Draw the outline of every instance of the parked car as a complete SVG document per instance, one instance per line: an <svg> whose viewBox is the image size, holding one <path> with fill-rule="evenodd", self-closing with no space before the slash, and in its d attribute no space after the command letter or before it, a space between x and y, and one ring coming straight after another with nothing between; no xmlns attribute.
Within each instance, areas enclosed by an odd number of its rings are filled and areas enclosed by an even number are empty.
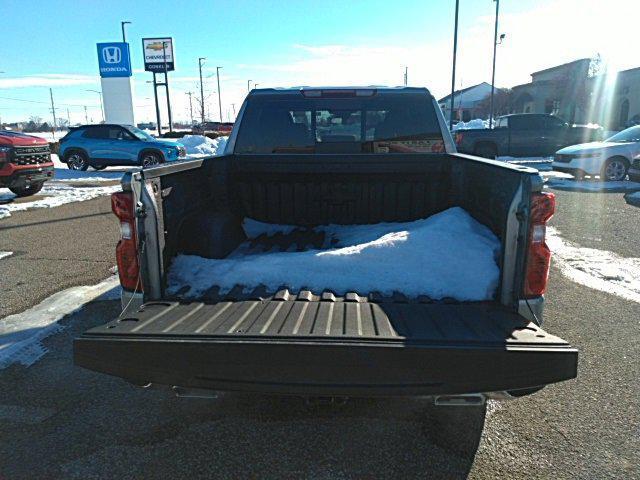
<svg viewBox="0 0 640 480"><path fill-rule="evenodd" d="M60 146L59 155L62 162L66 163L68 168L74 170L86 170L90 166L98 170L111 166L120 166L137 165L144 168L170 161L174 161L186 156L186 150L184 146L177 142L158 140L142 130L131 125L108 124L85 125L71 129L69 133L60 140Z"/></svg>
<svg viewBox="0 0 640 480"><path fill-rule="evenodd" d="M204 122L206 123L197 124L192 127L193 134L203 135L208 132L218 133L225 134L230 134L233 128L234 123L230 122Z"/></svg>
<svg viewBox="0 0 640 480"><path fill-rule="evenodd" d="M600 175L601 179L612 181L620 181L625 179L634 158L640 154L640 126L633 126L616 134L601 142L584 143L567 147L557 151L552 164L554 170L570 173L578 177L586 175ZM635 177L636 173L634 163L634 171L629 173Z"/></svg>
<svg viewBox="0 0 640 480"><path fill-rule="evenodd" d="M252 90L223 156L188 161L122 177L123 190L112 195L112 210L124 225L116 253L125 313L107 324L93 328L74 341L74 361L78 366L121 377L136 385L167 385L180 395L208 391L239 391L310 396L433 396L439 404L482 404L486 398L508 398L530 394L548 384L576 377L578 350L540 328L551 253L544 242L545 224L555 208L554 194L542 191L544 181L537 170L458 154L434 97L424 88L349 88L305 88ZM298 234L256 237L256 250L263 252L276 245L281 253L313 244L312 250L332 247L305 228L326 224L357 225L418 220L454 206L460 206L499 237L501 273L496 295L486 302L442 301L403 293L401 284L393 295L373 291L339 292L329 284L308 291L270 285L250 291L239 286L226 293L215 287L185 303L179 293L167 289L170 266L181 254L222 260L248 240L241 223L246 218L273 224L301 226Z"/></svg>
<svg viewBox="0 0 640 480"><path fill-rule="evenodd" d="M51 159L49 143L45 139L12 131L0 130L0 187L7 188L20 197L33 195L40 191L44 183L54 176L54 165Z"/></svg>
<svg viewBox="0 0 640 480"><path fill-rule="evenodd" d="M553 155L557 150L563 147L586 141L601 140L603 132L601 128L582 126L571 126L559 117L546 114L512 114L496 118L494 129L479 129L459 130L455 132L455 139L458 151L487 158L494 158L498 156L529 157L540 157Z"/></svg>

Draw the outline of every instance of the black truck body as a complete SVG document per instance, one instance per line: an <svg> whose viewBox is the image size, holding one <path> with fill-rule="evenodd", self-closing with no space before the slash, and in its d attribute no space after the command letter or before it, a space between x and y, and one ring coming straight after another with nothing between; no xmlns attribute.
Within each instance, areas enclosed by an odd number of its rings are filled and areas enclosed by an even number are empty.
<svg viewBox="0 0 640 480"><path fill-rule="evenodd" d="M512 114L496 118L494 129L477 129L459 130L454 133L455 141L459 152L476 155L486 158L494 158L498 156L529 157L544 157L553 155L556 151L569 145L602 140L603 133L602 129L579 126L571 126L561 119L550 114Z"/></svg>
<svg viewBox="0 0 640 480"><path fill-rule="evenodd" d="M396 147L431 151L396 152L392 143L370 145L327 130L322 137L283 144L280 138L275 149L292 153L246 153L247 144L242 128L251 122L251 108L268 101L306 105L304 90L265 90L252 91L239 115L225 155L160 166L124 177L122 198L130 197L135 213L124 213L114 204L122 221L130 221L136 233L132 240L138 255L128 262L119 254L125 312L110 323L88 330L74 342L75 363L83 367L121 377L137 385L158 384L183 389L264 392L281 394L359 396L402 395L519 394L576 376L577 350L541 328L543 296L526 294L531 226L535 195L541 195L542 179L534 170L456 153L433 97L424 89L383 89L365 94L384 98L405 95L421 96L435 121L438 137L406 139ZM408 221L427 217L453 206L462 207L496 234L501 241L501 284L494 300L482 302L458 302L451 299L411 298L399 291L391 295L360 291L334 292L329 284L323 291L291 290L285 285L246 290L240 285L223 295L214 287L200 298L187 300L167 294L166 279L172 260L180 253L223 259L247 240L240 224L247 217L267 223L299 225L294 232L251 240L252 249L287 251L294 243L301 248L320 248L323 242L306 227L327 224L367 224ZM311 98L329 98L347 106L354 95L326 88ZM139 268L138 278L122 277L131 271L134 262ZM309 148L334 150L330 153L307 152Z"/></svg>

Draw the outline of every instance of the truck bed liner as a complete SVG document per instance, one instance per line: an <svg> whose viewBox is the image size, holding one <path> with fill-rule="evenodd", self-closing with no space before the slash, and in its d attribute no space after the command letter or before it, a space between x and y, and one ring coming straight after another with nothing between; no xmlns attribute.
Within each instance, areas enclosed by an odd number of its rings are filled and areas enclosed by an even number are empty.
<svg viewBox="0 0 640 480"><path fill-rule="evenodd" d="M143 306L139 312L92 329L76 340L74 347L76 364L142 384L151 383L213 389L325 395L401 395L469 393L532 387L575 377L577 352L565 342L503 307L493 303L445 304L387 300L375 301L351 294L341 297L300 292L296 295L284 290L266 299L227 301L213 303L150 302Z"/></svg>

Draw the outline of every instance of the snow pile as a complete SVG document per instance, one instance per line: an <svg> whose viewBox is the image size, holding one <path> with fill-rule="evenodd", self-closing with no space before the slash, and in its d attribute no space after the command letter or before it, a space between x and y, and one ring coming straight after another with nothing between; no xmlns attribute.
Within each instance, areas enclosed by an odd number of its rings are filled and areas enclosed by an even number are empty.
<svg viewBox="0 0 640 480"><path fill-rule="evenodd" d="M562 239L559 231L552 227L547 227L546 241L553 254L553 263L560 268L561 272L573 281L591 288L603 291L633 301L640 303L640 258L625 258L612 252L582 247Z"/></svg>
<svg viewBox="0 0 640 480"><path fill-rule="evenodd" d="M85 201L105 195L109 195L114 192L121 190L119 185L114 186L94 187L74 187L72 186L47 182L38 195L45 197L33 201L29 201L0 204L0 219L11 216L12 212L29 210L35 208L50 208L69 203ZM16 195L0 193L0 201L12 201Z"/></svg>
<svg viewBox="0 0 640 480"><path fill-rule="evenodd" d="M603 192L616 193L640 191L640 183L629 181L601 181L594 179L589 179L580 180L555 177L557 178L549 178L545 185L560 190L564 190L584 192Z"/></svg>
<svg viewBox="0 0 640 480"><path fill-rule="evenodd" d="M177 141L185 146L188 156L193 158L197 157L217 155L223 155L228 137L219 137L215 139L200 135L186 135Z"/></svg>
<svg viewBox="0 0 640 480"><path fill-rule="evenodd" d="M0 370L15 362L27 366L31 365L46 353L46 349L40 342L49 335L57 332L62 328L57 322L66 315L75 312L85 304L114 289L119 289L119 280L117 276L113 276L95 285L89 286L73 287L56 293L39 304L21 313L4 317L0 323Z"/></svg>
<svg viewBox="0 0 640 480"><path fill-rule="evenodd" d="M201 295L213 286L219 286L223 294L236 285L251 289L263 285L272 291L284 285L295 291L305 288L319 293L328 288L337 294L353 291L362 294L378 291L387 296L399 291L409 296L426 295L434 299L449 297L464 301L479 301L493 298L499 279L499 269L495 260L500 248L500 242L490 230L476 221L463 209L455 207L426 219L405 223L343 226L331 225L317 228L338 241L334 249L284 252L245 255L241 247L227 258L219 260L179 254L169 271L169 291L174 294L186 286L191 287L185 295L191 298ZM252 234L259 233L259 222L254 222Z"/></svg>
<svg viewBox="0 0 640 480"><path fill-rule="evenodd" d="M473 119L467 122L459 122L453 126L452 131L460 130L477 129L489 129L489 120Z"/></svg>
<svg viewBox="0 0 640 480"><path fill-rule="evenodd" d="M12 252L0 251L0 259L2 259L10 256L14 253Z"/></svg>
<svg viewBox="0 0 640 480"><path fill-rule="evenodd" d="M51 157L54 164L54 181L75 182L92 182L119 181L126 171L138 171L141 167L109 167L104 170L98 171L91 169L85 171L69 170L66 163L60 161L58 154L52 154Z"/></svg>

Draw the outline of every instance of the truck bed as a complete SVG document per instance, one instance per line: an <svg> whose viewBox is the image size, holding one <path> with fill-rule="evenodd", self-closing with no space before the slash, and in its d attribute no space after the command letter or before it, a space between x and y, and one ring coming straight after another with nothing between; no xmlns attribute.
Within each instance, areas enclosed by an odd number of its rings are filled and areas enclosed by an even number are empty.
<svg viewBox="0 0 640 480"><path fill-rule="evenodd" d="M136 313L89 330L75 340L75 364L121 377L137 384L153 383L214 390L323 395L423 395L469 393L533 387L572 378L576 375L577 352L563 340L548 333L517 314L495 303L446 304L414 299L364 297L351 293L339 298L330 293L296 292L282 290L271 296L261 296L259 292L251 292L241 297L230 296L216 303L149 302Z"/></svg>

